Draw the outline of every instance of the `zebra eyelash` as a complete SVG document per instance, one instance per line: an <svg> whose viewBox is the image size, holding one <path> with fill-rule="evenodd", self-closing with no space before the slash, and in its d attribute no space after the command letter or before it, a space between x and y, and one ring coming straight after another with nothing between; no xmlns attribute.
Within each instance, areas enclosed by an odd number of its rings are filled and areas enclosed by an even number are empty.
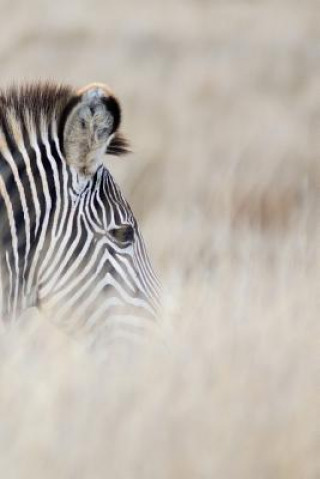
<svg viewBox="0 0 320 479"><path fill-rule="evenodd" d="M106 153L112 155L119 156L127 154L131 152L128 141L124 136L119 133L116 133L111 140L107 148L107 149Z"/></svg>

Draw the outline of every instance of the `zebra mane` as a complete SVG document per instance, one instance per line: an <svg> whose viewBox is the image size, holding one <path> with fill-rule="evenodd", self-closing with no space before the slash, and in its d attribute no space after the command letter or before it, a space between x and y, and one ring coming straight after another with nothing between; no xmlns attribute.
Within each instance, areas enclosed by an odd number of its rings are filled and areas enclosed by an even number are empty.
<svg viewBox="0 0 320 479"><path fill-rule="evenodd" d="M37 83L18 86L14 85L5 90L0 91L0 116L5 118L8 111L13 112L18 120L24 121L26 111L37 124L41 117L45 120L51 120L53 115L59 115L68 103L77 92L72 87L48 82L44 83Z"/></svg>

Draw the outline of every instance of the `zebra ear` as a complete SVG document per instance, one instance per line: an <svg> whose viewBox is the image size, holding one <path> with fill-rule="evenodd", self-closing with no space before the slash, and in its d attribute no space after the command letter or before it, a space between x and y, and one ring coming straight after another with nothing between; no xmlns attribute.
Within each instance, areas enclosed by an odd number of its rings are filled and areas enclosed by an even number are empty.
<svg viewBox="0 0 320 479"><path fill-rule="evenodd" d="M94 174L103 161L103 157L106 153L115 154L121 154L126 152L127 143L118 132L121 120L121 112L119 103L106 85L98 84L92 84L77 92L77 94L71 99L62 116L60 138L62 141L62 149L66 159L67 163L73 166L84 176L90 176Z"/></svg>

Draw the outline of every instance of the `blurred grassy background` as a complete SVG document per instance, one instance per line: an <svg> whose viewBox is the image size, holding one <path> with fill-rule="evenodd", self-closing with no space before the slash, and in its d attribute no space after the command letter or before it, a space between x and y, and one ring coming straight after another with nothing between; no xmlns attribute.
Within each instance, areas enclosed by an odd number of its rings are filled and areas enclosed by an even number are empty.
<svg viewBox="0 0 320 479"><path fill-rule="evenodd" d="M165 320L172 345L169 357L154 357L146 364L116 372L90 359L71 341L52 328L25 336L20 331L1 337L0 468L7 478L28 477L107 478L319 478L317 343L320 289L319 255L320 225L320 105L320 9L317 1L235 1L181 0L91 1L17 2L1 0L0 39L0 86L23 80L50 79L82 86L94 80L108 83L119 97L123 107L125 133L131 140L134 153L128 160L110 159L110 167L140 222L153 263L165 286Z"/></svg>

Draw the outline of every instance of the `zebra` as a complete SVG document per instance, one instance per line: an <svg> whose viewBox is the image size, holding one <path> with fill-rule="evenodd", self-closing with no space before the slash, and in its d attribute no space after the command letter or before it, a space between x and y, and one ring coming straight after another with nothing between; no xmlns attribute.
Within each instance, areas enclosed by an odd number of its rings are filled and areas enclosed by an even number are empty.
<svg viewBox="0 0 320 479"><path fill-rule="evenodd" d="M137 335L157 322L160 303L160 285L151 265L139 227L130 207L113 178L106 163L107 155L125 155L129 150L129 143L120 130L122 115L119 101L106 84L93 83L79 90L69 86L46 82L16 86L0 92L0 229L1 318L6 323L13 321L29 308L34 307L47 314L66 331L75 334L98 335L114 328Z"/></svg>

